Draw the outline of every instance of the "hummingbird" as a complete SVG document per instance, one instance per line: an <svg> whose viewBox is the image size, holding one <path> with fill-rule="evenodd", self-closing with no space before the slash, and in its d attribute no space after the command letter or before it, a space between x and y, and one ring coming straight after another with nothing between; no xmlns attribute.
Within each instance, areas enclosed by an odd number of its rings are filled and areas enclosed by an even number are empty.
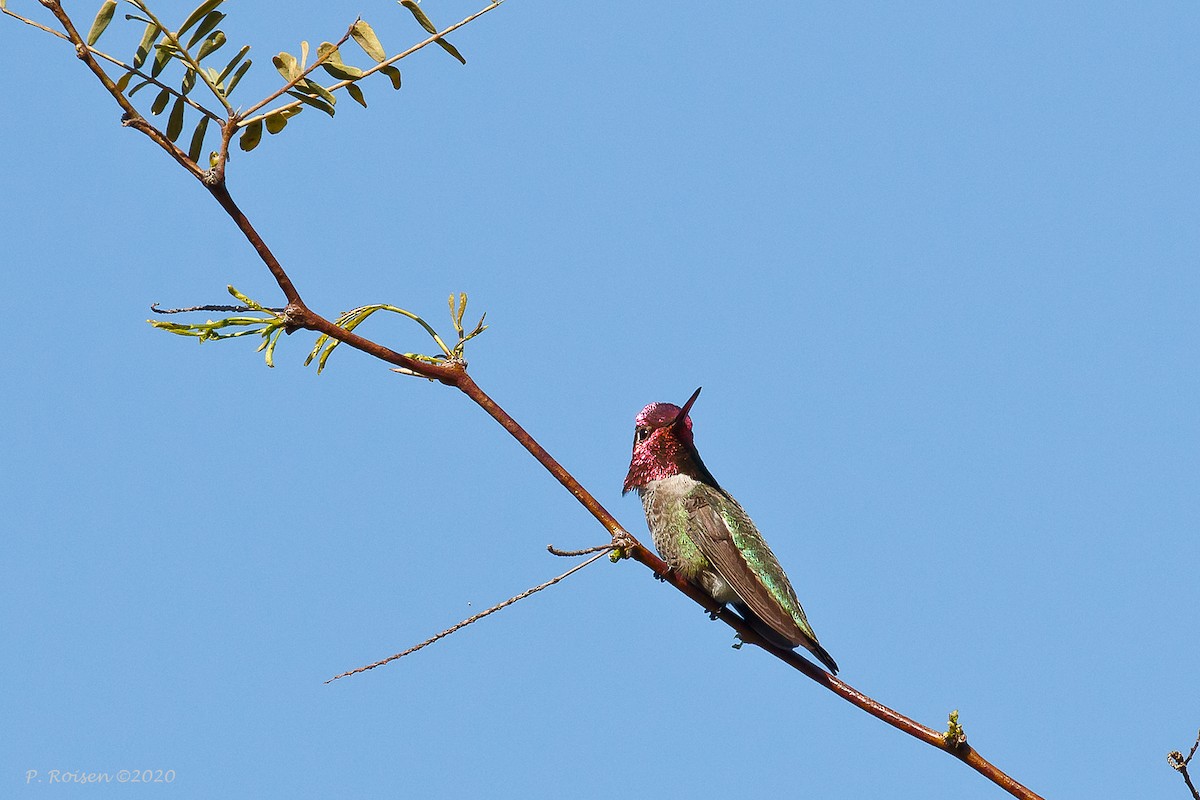
<svg viewBox="0 0 1200 800"><path fill-rule="evenodd" d="M773 644L789 650L802 645L835 675L838 665L818 641L780 563L740 504L719 485L702 461L694 443L689 412L700 393L699 387L682 407L667 403L651 403L637 415L631 462L622 493L638 491L656 550L668 565L721 604L732 604L753 629Z"/></svg>

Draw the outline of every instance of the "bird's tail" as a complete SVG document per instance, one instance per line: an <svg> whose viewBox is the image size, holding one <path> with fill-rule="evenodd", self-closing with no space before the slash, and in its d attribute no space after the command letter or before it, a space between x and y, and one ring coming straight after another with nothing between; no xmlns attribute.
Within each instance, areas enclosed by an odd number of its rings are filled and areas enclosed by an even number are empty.
<svg viewBox="0 0 1200 800"><path fill-rule="evenodd" d="M785 649L794 649L798 646L802 646L815 656L832 674L836 675L838 671L838 665L826 650L813 638L805 637L802 641L797 643L785 637L771 627L743 603L739 602L732 603L736 609L758 634L775 646Z"/></svg>
<svg viewBox="0 0 1200 800"><path fill-rule="evenodd" d="M804 645L834 676L838 671L838 665L831 656L819 643L814 640L811 643L805 642Z"/></svg>

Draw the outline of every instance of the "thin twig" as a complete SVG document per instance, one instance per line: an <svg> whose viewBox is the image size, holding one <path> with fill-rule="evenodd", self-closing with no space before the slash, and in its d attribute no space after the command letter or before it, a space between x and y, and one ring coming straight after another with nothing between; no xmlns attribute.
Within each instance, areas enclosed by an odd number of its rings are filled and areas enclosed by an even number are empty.
<svg viewBox="0 0 1200 800"><path fill-rule="evenodd" d="M376 662L347 671L325 681L326 684L338 679L370 670L386 664L422 649L451 634L498 611L557 583L598 560L611 549L612 545L605 545L596 555L556 577L460 622L420 643L406 650Z"/></svg>
<svg viewBox="0 0 1200 800"><path fill-rule="evenodd" d="M1191 748L1186 758L1178 751L1173 751L1167 755L1167 759L1170 766L1174 769L1180 772L1187 786L1195 800L1200 800L1200 794L1191 779L1188 770L1188 765L1192 758L1200 747L1200 733L1198 733L1196 741Z"/></svg>
<svg viewBox="0 0 1200 800"><path fill-rule="evenodd" d="M24 23L60 38L69 41L69 38L62 33L12 11L6 8L0 8L0 13L14 18Z"/></svg>
<svg viewBox="0 0 1200 800"><path fill-rule="evenodd" d="M285 307L271 308L264 307L260 309L242 305L202 305L182 308L162 309L155 303L150 305L151 311L156 314L165 315L202 311L223 312L232 312L237 313L260 310L268 311L279 314L284 313Z"/></svg>
<svg viewBox="0 0 1200 800"><path fill-rule="evenodd" d="M567 557L575 557L603 551L609 551L614 549L614 545L610 542L609 544L592 547L580 550L561 550L552 545L547 545L547 551L556 556Z"/></svg>

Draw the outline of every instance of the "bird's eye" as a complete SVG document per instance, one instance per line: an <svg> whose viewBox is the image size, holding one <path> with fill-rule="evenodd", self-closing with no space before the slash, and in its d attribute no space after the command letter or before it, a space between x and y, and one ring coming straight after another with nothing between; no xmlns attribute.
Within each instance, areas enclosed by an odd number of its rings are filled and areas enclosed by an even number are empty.
<svg viewBox="0 0 1200 800"><path fill-rule="evenodd" d="M644 442L649 437L651 430L645 427L637 427L635 430L635 445Z"/></svg>

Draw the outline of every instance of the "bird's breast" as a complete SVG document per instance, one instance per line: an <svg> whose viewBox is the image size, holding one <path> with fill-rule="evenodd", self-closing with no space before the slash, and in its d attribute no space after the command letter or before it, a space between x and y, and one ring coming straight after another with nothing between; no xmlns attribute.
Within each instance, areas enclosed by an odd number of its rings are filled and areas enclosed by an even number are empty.
<svg viewBox="0 0 1200 800"><path fill-rule="evenodd" d="M681 573L688 579L703 586L713 597L726 593L720 590L725 586L708 586L707 576L717 577L712 571L710 565L689 534L690 520L685 500L698 483L694 478L681 474L652 481L638 490L642 500L644 510L655 548L667 564Z"/></svg>

